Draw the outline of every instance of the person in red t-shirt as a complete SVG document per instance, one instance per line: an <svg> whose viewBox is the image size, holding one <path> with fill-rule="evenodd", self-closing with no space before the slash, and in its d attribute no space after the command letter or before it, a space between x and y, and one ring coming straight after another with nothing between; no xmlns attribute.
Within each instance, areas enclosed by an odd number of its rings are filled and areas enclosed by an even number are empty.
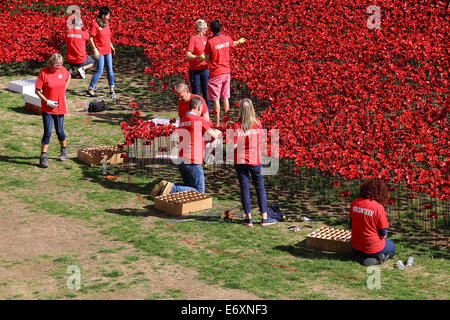
<svg viewBox="0 0 450 320"><path fill-rule="evenodd" d="M200 19L195 22L195 28L196 34L190 37L188 44L186 56L189 62L188 64L189 68L189 78L191 89L193 94L199 95L201 90L209 111L210 103L207 97L207 82L209 75L208 64L204 61L206 57L205 58L204 50L208 39L207 36L207 25L205 21Z"/></svg>
<svg viewBox="0 0 450 320"><path fill-rule="evenodd" d="M239 103L238 119L234 126L234 160L235 168L238 178L240 187L241 199L245 214L244 225L253 227L253 222L251 214L250 185L249 187L249 175L251 175L256 191L260 213L262 217L261 226L266 226L275 224L277 220L267 216L267 202L264 184L264 178L261 172L262 168L260 138L263 133L261 123L256 117L253 105L251 99L242 99Z"/></svg>
<svg viewBox="0 0 450 320"><path fill-rule="evenodd" d="M179 119L183 118L189 110L189 103L193 97L197 97L201 99L203 104L202 105L201 115L206 121L210 121L208 109L207 105L204 99L200 96L195 94L191 94L189 91L189 87L184 83L180 83L175 86L175 92L177 96L178 100L178 115Z"/></svg>
<svg viewBox="0 0 450 320"><path fill-rule="evenodd" d="M395 252L395 247L391 240L387 239L387 229L389 226L383 205L386 205L388 201L388 189L381 179L377 178L371 178L364 181L360 188L360 197L356 199L351 203L349 216L352 232L352 247L356 260L363 265L367 266L384 263L388 259L394 256Z"/></svg>
<svg viewBox="0 0 450 320"><path fill-rule="evenodd" d="M207 41L205 49L206 62L209 64L209 77L207 87L207 93L208 99L212 101L213 110L216 114L216 118L215 125L218 126L220 122L220 106L219 99L222 99L224 115L229 111L230 83L230 48L238 45L244 42L244 37L235 42L229 37L221 34L222 23L218 19L214 19L210 24L211 31L213 32L213 36Z"/></svg>
<svg viewBox="0 0 450 320"><path fill-rule="evenodd" d="M174 184L164 180L154 187L151 193L152 197L191 190L203 193L205 192L205 188L203 168L204 142L204 137L205 133L215 139L219 138L221 133L216 129L211 128L209 122L204 119L200 115L204 101L199 97L193 97L190 101L189 106L189 110L185 116L181 118L176 132L180 137L180 142L178 146L179 152L178 156L180 161L178 168L182 177L183 184Z"/></svg>
<svg viewBox="0 0 450 320"><path fill-rule="evenodd" d="M110 88L110 92L113 100L116 99L114 88L114 77L112 61L112 55L115 55L115 49L111 41L111 36L110 27L108 22L110 18L110 8L104 6L100 7L98 16L91 26L90 31L90 43L94 51L94 58L96 58L96 70L91 81L87 92L89 96L94 97L95 95L94 90L95 86L103 72L103 68L106 66L108 81Z"/></svg>
<svg viewBox="0 0 450 320"><path fill-rule="evenodd" d="M86 53L86 43L90 38L88 32L82 30L83 24L81 19L75 19L74 22L73 28L67 30L66 35L65 41L66 45L66 60L71 66L69 73L73 74L72 70L77 70L78 74L83 78L86 78L85 71L93 67L94 66L94 62L93 58Z"/></svg>
<svg viewBox="0 0 450 320"><path fill-rule="evenodd" d="M40 168L48 168L47 157L47 152L52 131L52 122L54 122L56 131L61 148L59 160L63 161L67 160L66 137L63 128L64 116L67 112L65 93L70 82L71 76L69 72L63 66L63 57L58 53L54 53L49 59L46 67L40 71L35 86L35 93L41 100L41 109L44 127L44 133L41 144Z"/></svg>

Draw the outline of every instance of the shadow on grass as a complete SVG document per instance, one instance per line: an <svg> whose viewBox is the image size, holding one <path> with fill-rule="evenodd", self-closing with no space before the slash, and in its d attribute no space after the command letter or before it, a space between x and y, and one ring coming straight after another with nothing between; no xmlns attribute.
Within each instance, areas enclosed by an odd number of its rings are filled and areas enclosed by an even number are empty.
<svg viewBox="0 0 450 320"><path fill-rule="evenodd" d="M46 61L39 62L37 61L21 61L23 62L18 62L0 63L0 74L4 76L12 76L21 75L38 74L40 70L46 66Z"/></svg>
<svg viewBox="0 0 450 320"><path fill-rule="evenodd" d="M394 236L391 238L396 248L396 256L405 257L406 253L402 249L404 247L408 254L413 256L415 255L432 258L441 259L449 259L450 255L447 249L448 247L448 239L441 236L439 239L443 242L437 242L435 245L426 235L408 236L401 234L391 234Z"/></svg>
<svg viewBox="0 0 450 320"><path fill-rule="evenodd" d="M220 219L220 215L224 210L218 210L208 214L202 213L201 214L195 213L191 213L184 215L172 215L161 211L148 204L142 209L120 208L122 209L107 209L106 212L123 216L146 217L154 217L167 220L173 220L173 222L168 222L167 225L171 225L184 222L191 221L217 222L224 221ZM240 223L240 221L231 221L228 223Z"/></svg>
<svg viewBox="0 0 450 320"><path fill-rule="evenodd" d="M87 113L86 116L88 116L92 119L92 123L104 123L108 124L119 125L123 121L128 122L132 115L132 113L126 113L120 112L122 113L113 112L118 110L115 109L113 110L100 112L92 113Z"/></svg>
<svg viewBox="0 0 450 320"><path fill-rule="evenodd" d="M396 248L396 252L394 259L398 257L405 258L406 260L406 253L400 248L407 248L408 252L408 255L430 257L437 259L449 259L449 255L448 251L438 246L434 246L424 245L423 240L416 240L406 237L396 238L393 241ZM296 257L319 259L330 259L344 261L354 261L352 254L344 254L331 252L327 252L306 248L306 239L296 244L289 246L278 246L274 248L281 251L287 252Z"/></svg>
<svg viewBox="0 0 450 320"><path fill-rule="evenodd" d="M296 244L288 246L278 246L274 248L281 251L290 253L292 256L297 257L313 259L325 259L329 260L350 261L354 261L352 254L344 254L332 252L327 252L306 248L306 239Z"/></svg>
<svg viewBox="0 0 450 320"><path fill-rule="evenodd" d="M114 180L110 180L106 179L102 172L102 166L92 166L92 167L81 161L77 157L70 160L72 160L79 165L82 171L83 177L84 180L88 180L91 182L100 184L103 187L108 189L124 191L135 194L148 195L153 187L156 185L156 182L151 182L144 185L138 184L122 181ZM114 170L116 175L121 175L123 169L120 167L111 167L107 170Z"/></svg>
<svg viewBox="0 0 450 320"><path fill-rule="evenodd" d="M16 107L12 107L8 108L10 110L14 112L26 115L35 115L33 116L41 117L42 116L35 113L34 113L25 109L25 106L20 106Z"/></svg>
<svg viewBox="0 0 450 320"><path fill-rule="evenodd" d="M15 157L17 156L12 157L8 156L0 155L0 162L10 163L24 165L24 164L36 167L39 167L39 158L38 154L36 157Z"/></svg>

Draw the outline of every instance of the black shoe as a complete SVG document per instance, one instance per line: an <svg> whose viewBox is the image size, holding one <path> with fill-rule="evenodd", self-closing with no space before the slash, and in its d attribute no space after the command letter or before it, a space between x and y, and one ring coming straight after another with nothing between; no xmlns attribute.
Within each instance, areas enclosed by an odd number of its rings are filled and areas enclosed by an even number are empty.
<svg viewBox="0 0 450 320"><path fill-rule="evenodd" d="M88 96L93 97L97 97L97 95L95 94L93 94L88 90L86 91Z"/></svg>
<svg viewBox="0 0 450 320"><path fill-rule="evenodd" d="M384 257L383 263L387 261L389 259L393 258L395 253L394 254L390 254L384 255L383 253Z"/></svg>
<svg viewBox="0 0 450 320"><path fill-rule="evenodd" d="M363 260L363 265L367 267L368 266L370 266L379 264L379 259L371 257L369 258L367 258Z"/></svg>
<svg viewBox="0 0 450 320"><path fill-rule="evenodd" d="M47 156L46 153L42 153L40 157L40 161L39 166L41 168L47 168L48 166L47 160Z"/></svg>
<svg viewBox="0 0 450 320"><path fill-rule="evenodd" d="M379 262L380 266L382 264L387 260L388 256L388 254L386 257L386 255L382 253L378 255L377 258Z"/></svg>
<svg viewBox="0 0 450 320"><path fill-rule="evenodd" d="M66 148L62 148L60 149L60 153L59 160L62 161L66 161L68 158L67 150Z"/></svg>

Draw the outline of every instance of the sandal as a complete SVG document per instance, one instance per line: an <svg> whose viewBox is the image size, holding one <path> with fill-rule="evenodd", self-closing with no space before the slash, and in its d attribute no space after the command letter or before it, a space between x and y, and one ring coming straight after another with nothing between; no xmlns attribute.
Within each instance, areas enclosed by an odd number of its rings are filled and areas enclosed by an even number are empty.
<svg viewBox="0 0 450 320"><path fill-rule="evenodd" d="M93 97L97 97L97 95L96 94L92 94L89 90L85 91L87 92L88 96Z"/></svg>

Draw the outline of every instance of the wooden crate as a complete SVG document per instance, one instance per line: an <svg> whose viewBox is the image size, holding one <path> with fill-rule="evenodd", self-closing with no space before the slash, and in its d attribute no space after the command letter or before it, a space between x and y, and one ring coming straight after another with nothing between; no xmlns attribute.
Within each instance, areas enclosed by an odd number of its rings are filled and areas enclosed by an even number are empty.
<svg viewBox="0 0 450 320"><path fill-rule="evenodd" d="M306 240L306 247L320 250L325 251L345 253L352 253L351 240L351 230L333 228L325 226L307 235Z"/></svg>
<svg viewBox="0 0 450 320"><path fill-rule="evenodd" d="M156 197L154 206L158 209L169 214L178 216L186 214L190 212L194 212L212 208L212 198L211 196L194 191L186 191L182 192L176 193Z"/></svg>
<svg viewBox="0 0 450 320"><path fill-rule="evenodd" d="M119 150L117 146L99 146L101 147L86 148L82 149L78 149L78 159L83 162L89 165L93 166L98 165L102 165L104 157L106 156L107 164L112 165L123 163L123 158L120 157L123 151Z"/></svg>

